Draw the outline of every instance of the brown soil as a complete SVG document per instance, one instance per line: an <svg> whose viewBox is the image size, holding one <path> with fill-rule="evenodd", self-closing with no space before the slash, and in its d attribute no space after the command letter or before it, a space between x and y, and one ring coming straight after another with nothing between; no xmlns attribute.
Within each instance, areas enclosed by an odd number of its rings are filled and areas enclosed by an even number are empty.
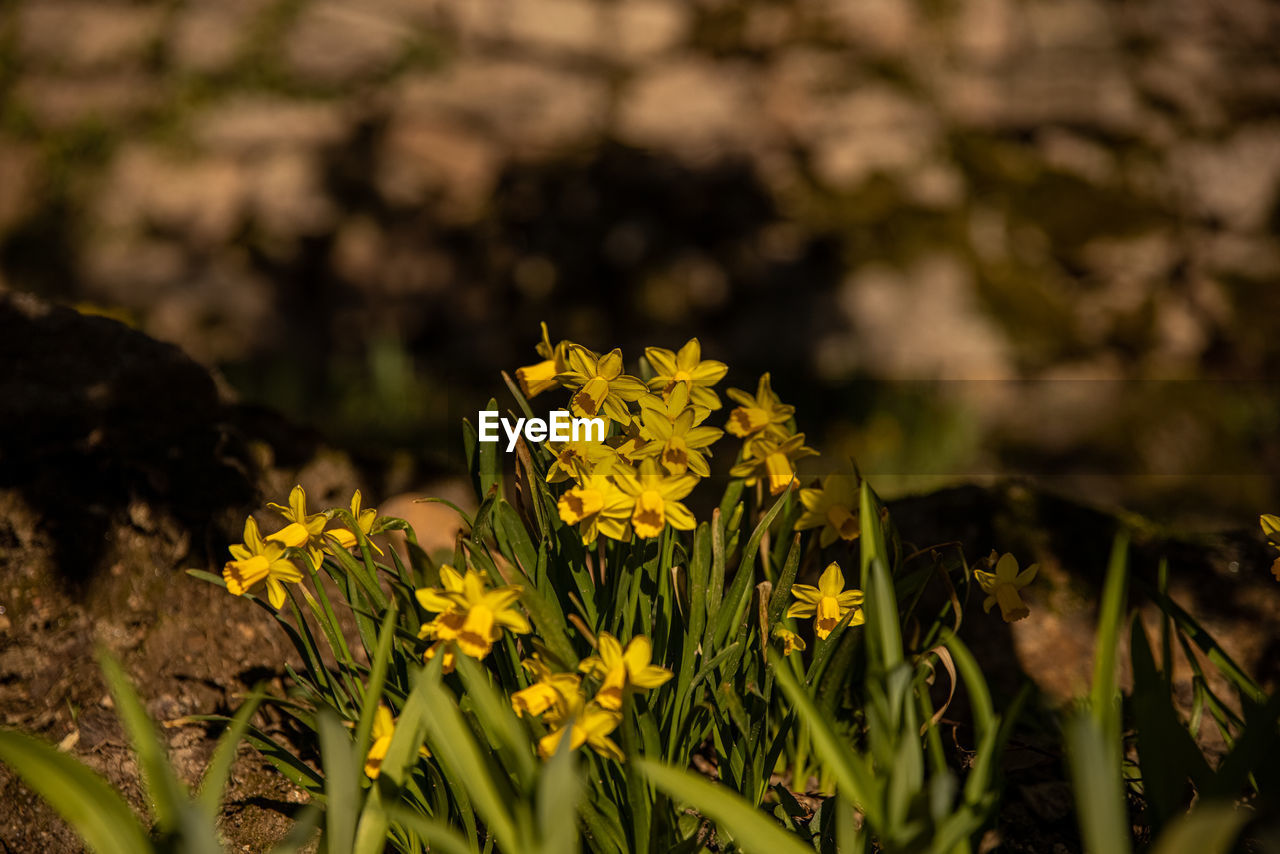
<svg viewBox="0 0 1280 854"><path fill-rule="evenodd" d="M49 563L50 545L35 520L12 491L0 494L0 566L4 579L0 642L0 719L5 725L70 745L70 752L106 778L143 815L146 808L134 755L114 712L94 654L101 646L121 658L151 716L162 723L175 769L186 784L196 785L209 759L218 727L170 725L185 715L232 713L248 690L265 678L281 689L277 676L291 656L280 632L266 613L180 571L186 556L156 532L114 530L110 566L74 592L66 588ZM288 815L307 799L248 747L242 747L227 790L221 826L231 850L262 851L289 829ZM0 767L0 837L7 852L74 851L81 849L74 833L6 767Z"/></svg>

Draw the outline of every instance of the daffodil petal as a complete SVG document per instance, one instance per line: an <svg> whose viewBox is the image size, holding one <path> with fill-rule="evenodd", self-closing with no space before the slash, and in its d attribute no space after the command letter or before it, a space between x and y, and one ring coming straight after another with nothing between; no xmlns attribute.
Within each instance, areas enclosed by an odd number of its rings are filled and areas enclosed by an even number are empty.
<svg viewBox="0 0 1280 854"><path fill-rule="evenodd" d="M818 589L822 596L836 598L844 589L845 579L837 562L831 562L825 570L819 580Z"/></svg>

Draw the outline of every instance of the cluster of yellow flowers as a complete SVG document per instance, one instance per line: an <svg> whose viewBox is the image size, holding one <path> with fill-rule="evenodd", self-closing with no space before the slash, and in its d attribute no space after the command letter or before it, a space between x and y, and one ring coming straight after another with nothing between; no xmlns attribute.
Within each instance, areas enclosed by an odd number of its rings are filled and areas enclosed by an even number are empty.
<svg viewBox="0 0 1280 854"><path fill-rule="evenodd" d="M318 569L325 553L338 548L349 549L356 546L358 539L355 533L344 527L326 530L332 513L307 513L305 490L299 485L291 491L288 506L271 503L267 506L280 514L288 524L263 538L253 516L246 519L242 544L230 546L232 559L224 564L223 575L228 591L237 597L250 593L261 584L265 586L270 604L277 609L283 606L286 596L285 583L299 583L304 575L294 560L300 557L312 574ZM361 509L362 494L356 489L350 505L351 515L366 538L374 531L377 520L376 509ZM371 547L381 553L378 547L370 543Z"/></svg>
<svg viewBox="0 0 1280 854"><path fill-rule="evenodd" d="M528 687L512 694L511 701L516 714L540 717L551 731L539 741L538 750L543 759L553 755L564 738L569 737L572 750L586 744L603 756L621 760L624 754L609 737L621 722L623 693L626 689L643 690L659 687L674 675L668 670L651 663L652 648L649 639L641 634L633 637L625 647L609 633L599 635L597 654L584 659L578 667L582 674L554 672L537 656L521 662L534 680ZM584 689L594 686L594 694Z"/></svg>
<svg viewBox="0 0 1280 854"><path fill-rule="evenodd" d="M558 387L571 391L569 407L577 418L603 417L610 425L602 441L547 442L553 456L546 481L567 486L557 500L560 520L577 528L584 544L591 545L600 535L620 541L658 537L665 529L692 530L697 522L683 501L701 479L709 476L712 447L727 432L742 440L741 451L729 474L774 496L796 488L802 509L795 528L820 530L820 547L859 537L858 474L849 466L824 476L819 487L799 488L795 462L815 453L795 429L794 407L781 402L765 373L752 394L732 387L725 392L735 404L722 429L704 423L723 405L715 387L729 370L723 362L703 358L696 337L677 351L646 347L647 381L624 373L619 349L601 355L568 340L553 346L543 323L540 362L516 370L518 382L528 398ZM673 675L653 662L650 640L639 634L624 645L608 633L592 641L598 652L582 661L577 673L555 673L536 653L522 662L533 681L509 697L516 714L541 718L549 732L538 744L539 754L548 758L566 736L574 749L587 745L605 757L623 758L610 735L620 725L624 692L660 687ZM243 543L232 546L222 574L229 592L240 597L264 587L272 607L283 607L286 585L317 571L325 557L363 544L382 554L368 538L386 526L375 510L362 508L358 489L350 503L350 525L328 526L341 511L308 512L305 490L296 486L287 505L269 504L285 524L264 537L252 516L245 521ZM457 653L483 661L506 630L519 635L533 632L528 618L519 606L521 586L493 583L483 571L441 566L439 586L416 589L416 600L431 617L420 626L419 638L430 642L422 656L428 661L440 654L445 674L453 671ZM849 588L838 564L832 562L815 585L794 584L787 618L812 619L815 638L825 640L846 617L853 626L864 623L862 591ZM1005 621L1024 619L1029 611L1018 592L1036 576L1036 565L1020 572L1013 556L992 554L974 577L986 595L986 611L998 603ZM384 705L377 710L364 772L376 778L396 725L391 710ZM805 640L781 623L771 631L786 655L805 648ZM1280 549L1280 516L1262 516L1262 528L1272 544Z"/></svg>
<svg viewBox="0 0 1280 854"><path fill-rule="evenodd" d="M616 348L603 356L569 340L552 345L545 322L537 351L543 360L515 371L522 391L530 398L559 386L571 392L570 409L576 417L605 417L613 426L604 441L548 442L555 457L546 477L550 483L572 481L572 486L557 501L562 521L578 527L584 544L590 545L602 534L610 539L651 538L660 535L667 525L679 530L692 530L696 521L682 501L710 471L711 446L727 432L743 440L741 455L729 474L744 479L747 486L766 485L773 496L797 486L795 461L816 453L793 428L794 407L782 403L772 389L768 373L760 378L755 395L732 387L725 392L738 406L730 412L724 430L703 424L723 403L714 389L729 370L723 362L702 358L700 342L694 337L677 351L648 346L643 354L653 376L647 382L623 372L622 353ZM822 527L822 545L857 537L856 476L852 472L829 475L820 488L799 490L805 511L796 526L801 530Z"/></svg>

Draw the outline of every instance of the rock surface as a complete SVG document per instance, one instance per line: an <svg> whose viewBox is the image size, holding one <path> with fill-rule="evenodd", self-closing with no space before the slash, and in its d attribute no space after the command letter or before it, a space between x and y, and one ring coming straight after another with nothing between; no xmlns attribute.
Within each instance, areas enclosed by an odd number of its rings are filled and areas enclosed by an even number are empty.
<svg viewBox="0 0 1280 854"><path fill-rule="evenodd" d="M493 377L526 359L540 318L594 346L676 345L699 333L706 349L747 374L772 369L782 388L807 386L824 419L806 427L864 458L884 437L868 411L894 408L915 381L994 378L1050 383L1084 375L1123 384L1205 378L1187 397L1276 375L1280 268L1279 11L1265 0L1141 0L1118 7L1099 0L970 0L926 8L901 0L697 0L370 0L357 6L321 0L189 0L183 3L16 0L0 50L0 98L0 276L8 287L127 312L148 333L179 345L253 398L367 442L453 448L456 417L482 405ZM1159 513L1204 504L1232 525L1280 498L1263 477L1189 481L1191 470L1236 475L1280 466L1268 417L1142 424L1110 408L1077 457L1109 456L1114 492ZM1054 468L1058 461L1013 411L951 400L954 418L975 421L977 440L947 446L950 470ZM1234 457L1147 466L1145 448L1186 443L1225 424ZM918 469L930 466L928 424L899 423L902 456ZM863 378L885 384L888 400L830 407L823 400L853 398ZM454 400L397 408L447 386ZM1256 408L1257 385L1228 405Z"/></svg>

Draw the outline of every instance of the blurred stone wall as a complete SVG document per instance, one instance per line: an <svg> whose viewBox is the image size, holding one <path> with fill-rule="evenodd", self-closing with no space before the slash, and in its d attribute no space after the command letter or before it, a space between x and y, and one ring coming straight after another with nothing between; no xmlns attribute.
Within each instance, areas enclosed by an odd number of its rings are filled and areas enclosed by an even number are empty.
<svg viewBox="0 0 1280 854"><path fill-rule="evenodd" d="M593 347L676 344L697 333L710 354L730 361L740 386L765 369L829 448L856 453L868 472L952 477L1011 471L1073 478L1099 495L1227 519L1279 498L1275 377L1280 355L1280 7L1265 0L779 0L165 0L14 0L0 8L0 285L112 313L218 367L241 394L380 448L456 441L453 420L501 388L495 371L530 361L538 320Z"/></svg>

